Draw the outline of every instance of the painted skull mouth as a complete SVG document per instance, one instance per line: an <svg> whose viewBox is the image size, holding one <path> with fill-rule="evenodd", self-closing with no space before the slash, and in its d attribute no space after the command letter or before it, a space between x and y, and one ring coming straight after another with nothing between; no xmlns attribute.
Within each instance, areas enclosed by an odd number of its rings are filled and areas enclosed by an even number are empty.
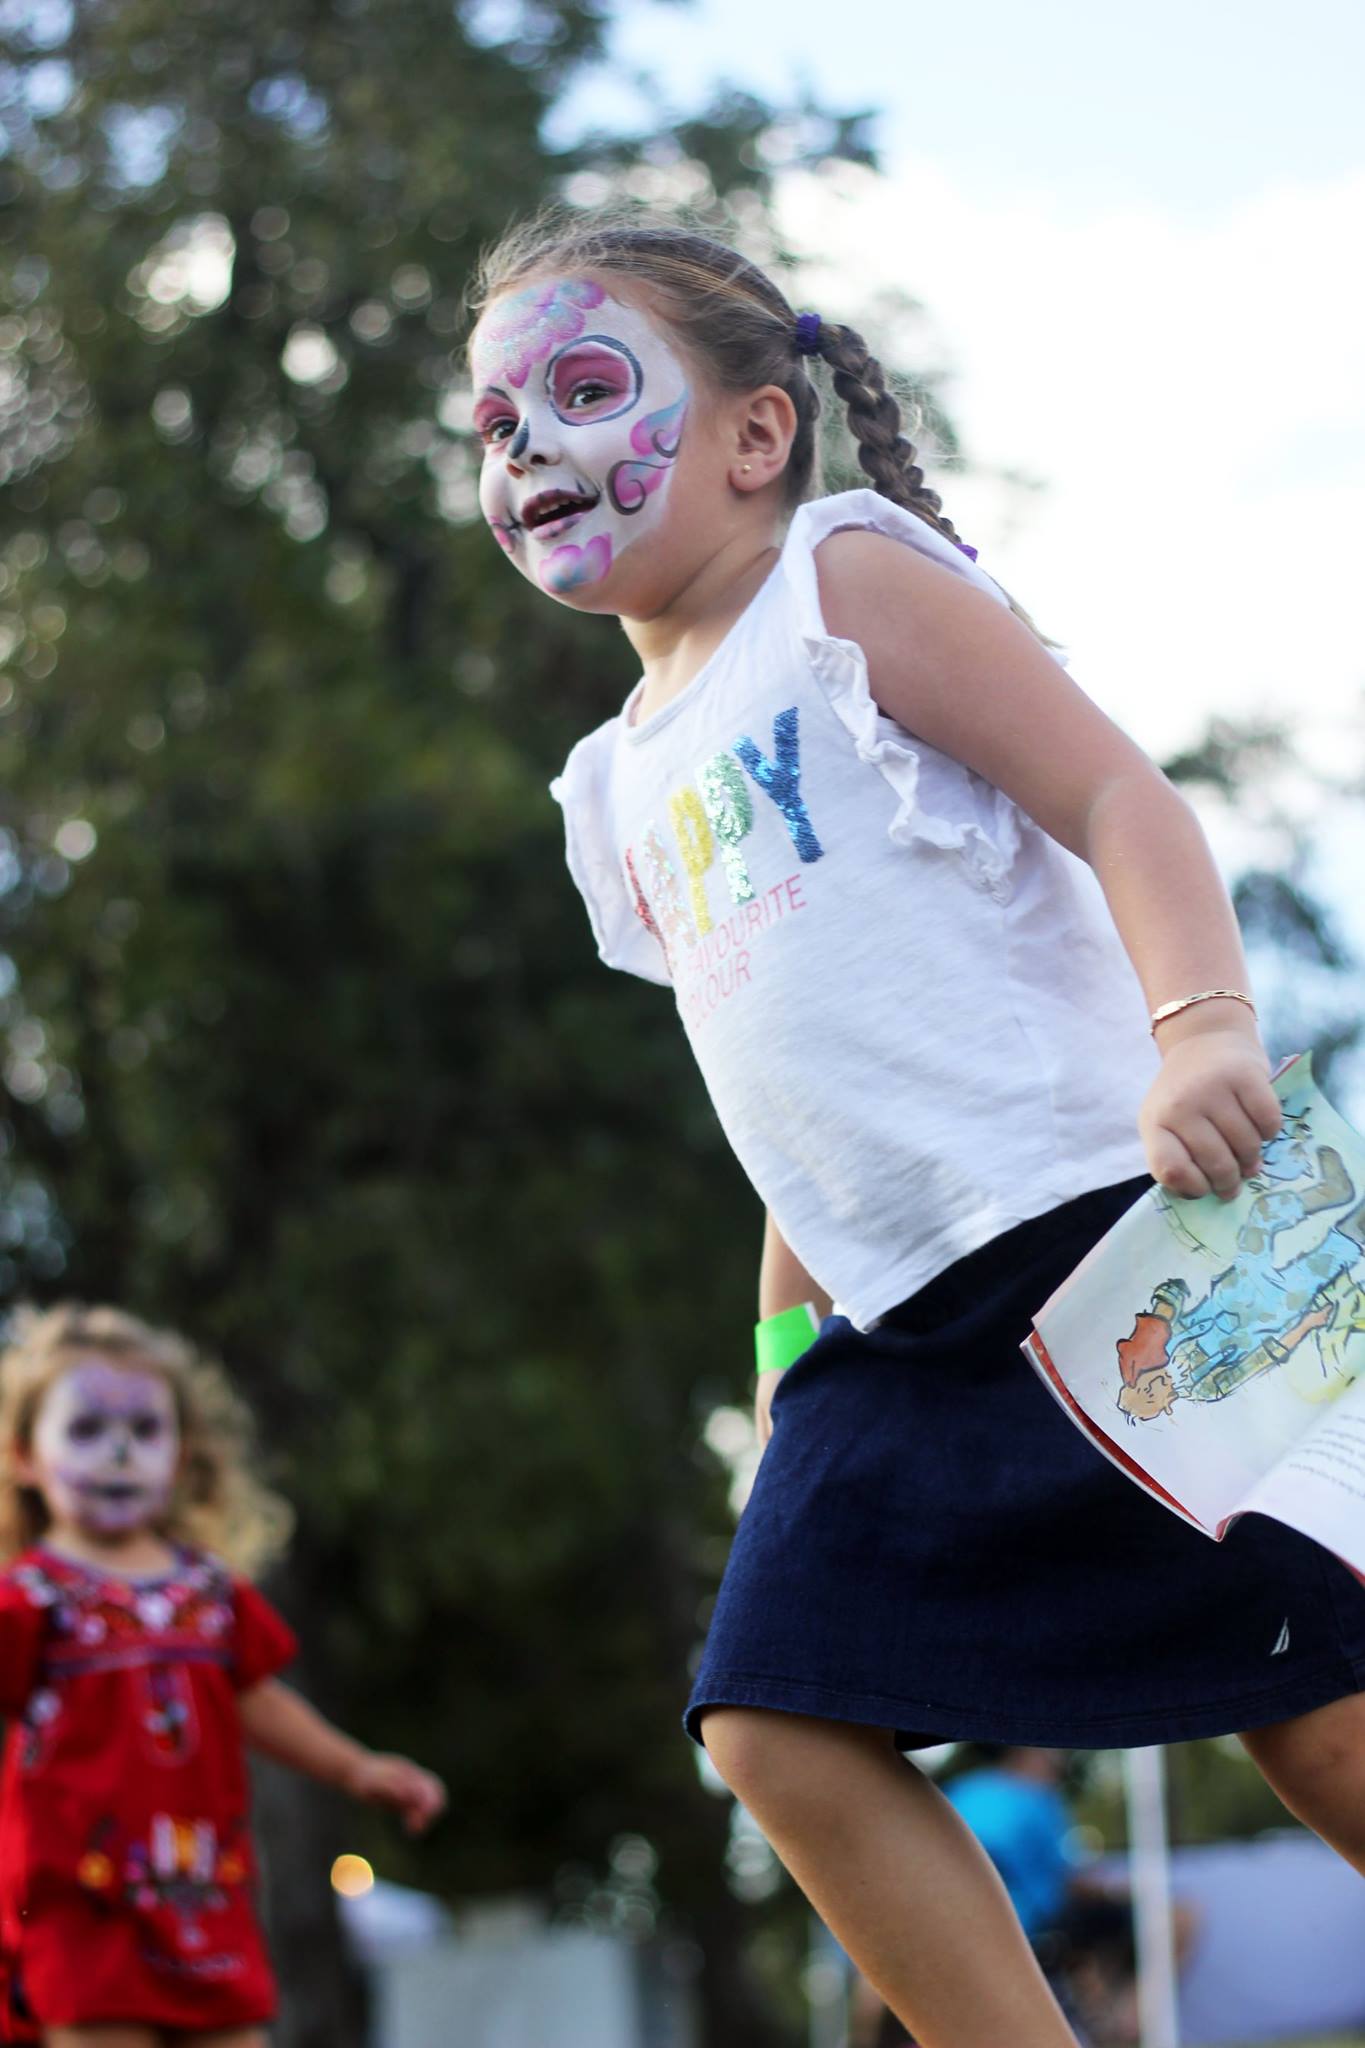
<svg viewBox="0 0 1365 2048"><path fill-rule="evenodd" d="M84 1490L92 1497L108 1503L121 1504L141 1496L144 1490L142 1486L132 1482L113 1481L109 1482L90 1482Z"/></svg>
<svg viewBox="0 0 1365 2048"><path fill-rule="evenodd" d="M520 513L521 524L528 530L539 531L549 528L558 528L564 523L592 511L599 501L600 494L553 489L538 493L525 504Z"/></svg>

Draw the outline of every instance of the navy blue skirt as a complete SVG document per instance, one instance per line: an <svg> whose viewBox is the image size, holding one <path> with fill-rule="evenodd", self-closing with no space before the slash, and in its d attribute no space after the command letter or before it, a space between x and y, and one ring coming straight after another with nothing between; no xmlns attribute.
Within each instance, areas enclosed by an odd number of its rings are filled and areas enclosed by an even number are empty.
<svg viewBox="0 0 1365 2048"><path fill-rule="evenodd" d="M1155 1502L1099 1455L1061 1410L1018 1349L1034 1313L1148 1182L1142 1178L1086 1195L1013 1229L943 1272L867 1334L832 1316L812 1349L786 1373L773 1402L774 1429L734 1541L685 1721L697 1740L707 1708L725 1704L768 1708L889 1728L902 1749L959 1739L1064 1747L1134 1746L1208 1736L1281 1721L1360 1689L1365 1680L1365 1588L1321 1547L1266 1517L1246 1515L1219 1545Z"/></svg>

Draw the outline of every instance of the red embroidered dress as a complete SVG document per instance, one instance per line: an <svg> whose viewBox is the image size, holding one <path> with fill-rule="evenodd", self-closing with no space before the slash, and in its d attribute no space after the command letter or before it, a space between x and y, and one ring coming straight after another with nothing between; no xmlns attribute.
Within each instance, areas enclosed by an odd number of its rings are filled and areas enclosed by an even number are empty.
<svg viewBox="0 0 1365 2048"><path fill-rule="evenodd" d="M41 2027L120 2021L191 2030L227 2029L266 2021L274 2009L274 1983L254 1909L254 1863L248 1828L249 1790L235 1693L276 1673L295 1653L293 1634L262 1595L209 1556L185 1549L164 1576L129 1578L108 1574L37 1545L0 1574L0 1712L9 1717L0 1798L0 2040L36 2041Z"/></svg>

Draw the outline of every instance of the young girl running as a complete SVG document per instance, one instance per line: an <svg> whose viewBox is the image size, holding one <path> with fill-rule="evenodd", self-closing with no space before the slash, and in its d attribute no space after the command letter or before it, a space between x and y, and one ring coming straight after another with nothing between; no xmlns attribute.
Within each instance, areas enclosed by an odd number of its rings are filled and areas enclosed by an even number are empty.
<svg viewBox="0 0 1365 2048"><path fill-rule="evenodd" d="M291 1629L234 1566L250 1570L282 1546L290 1515L245 1467L243 1413L220 1374L180 1338L114 1309L68 1305L16 1317L0 1365L0 1652L0 1710L10 1721L0 1792L0 2040L45 2042L48 2048L155 2048L168 2041L210 2048L262 2048L275 1990L256 1917L243 1741L365 1801L396 1807L411 1830L426 1828L446 1803L440 1780L402 1757L375 1754L329 1725L275 1676L295 1652Z"/></svg>
<svg viewBox="0 0 1365 2048"><path fill-rule="evenodd" d="M471 356L484 514L516 570L560 603L619 616L644 672L622 711L575 747L559 785L571 866L605 961L671 987L718 1114L769 1215L759 1277L761 1364L780 1364L792 1310L836 1308L790 1371L759 1374L759 1429L773 1429L728 1567L686 1721L862 1971L929 2048L1055 2048L1071 2039L987 1861L933 1786L899 1752L949 1737L1059 1747L1145 1744L1236 1730L1287 1804L1365 1870L1365 1591L1333 1560L1287 1528L1251 1517L1216 1548L1114 1472L1067 1421L1018 1353L1032 1314L1153 1175L1176 1194L1232 1196L1279 1125L1231 908L1192 813L1150 762L1087 699L965 546L925 483L877 364L856 332L803 312L732 249L670 225L572 214L516 232L485 264ZM874 489L818 498L816 358L829 368Z"/></svg>

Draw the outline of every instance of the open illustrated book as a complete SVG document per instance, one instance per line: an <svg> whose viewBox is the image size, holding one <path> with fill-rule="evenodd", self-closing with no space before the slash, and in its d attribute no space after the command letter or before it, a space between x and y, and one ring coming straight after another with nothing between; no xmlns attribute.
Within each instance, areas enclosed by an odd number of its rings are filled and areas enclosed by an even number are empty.
<svg viewBox="0 0 1365 2048"><path fill-rule="evenodd" d="M1317 1090L1306 1054L1284 1061L1273 1080L1284 1107L1284 1129L1265 1148L1262 1169L1233 1201L1177 1199L1154 1187L1127 1211L1042 1309L1023 1348L1056 1398L1096 1446L1146 1491L1217 1540L1242 1512L1271 1515L1325 1545L1365 1581L1365 1143Z"/></svg>

